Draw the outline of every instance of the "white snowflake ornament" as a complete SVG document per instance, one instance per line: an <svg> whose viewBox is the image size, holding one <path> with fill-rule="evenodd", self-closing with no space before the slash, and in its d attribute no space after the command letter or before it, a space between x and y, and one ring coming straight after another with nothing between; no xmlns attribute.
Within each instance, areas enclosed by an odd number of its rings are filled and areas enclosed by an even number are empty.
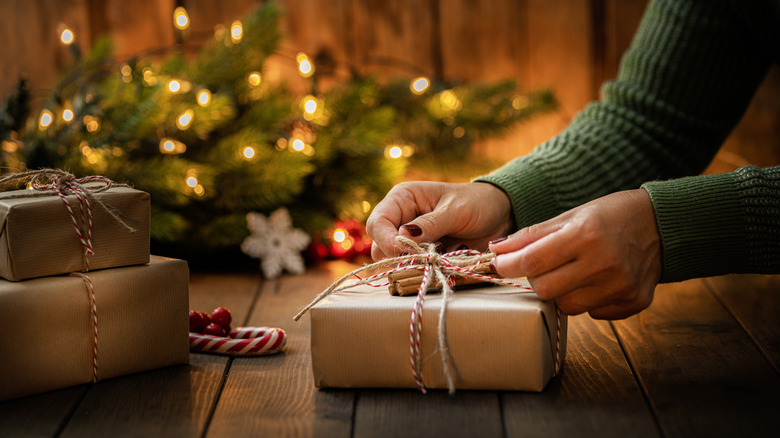
<svg viewBox="0 0 780 438"><path fill-rule="evenodd" d="M264 276L269 279L277 278L286 269L289 273L300 274L306 271L301 251L305 249L310 242L310 236L300 229L292 228L292 222L288 210L284 208L279 208L270 214L268 218L259 213L251 212L247 214L247 226L251 233L241 244L241 250L249 256L260 259Z"/></svg>

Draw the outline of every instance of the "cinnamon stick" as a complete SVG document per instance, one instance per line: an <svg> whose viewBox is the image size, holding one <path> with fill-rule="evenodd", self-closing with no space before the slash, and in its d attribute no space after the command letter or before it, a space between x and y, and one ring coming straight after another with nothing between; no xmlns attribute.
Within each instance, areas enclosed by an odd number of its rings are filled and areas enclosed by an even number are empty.
<svg viewBox="0 0 780 438"><path fill-rule="evenodd" d="M388 288L391 295L397 295L404 296L417 294L422 283L424 275L423 270L412 269L394 272L388 274L389 286ZM451 276L451 285L455 289L486 283L478 278ZM489 263L485 262L478 265L468 271L492 277L496 279L499 275L492 270ZM430 291L437 290L441 290L442 284L434 277L429 288Z"/></svg>

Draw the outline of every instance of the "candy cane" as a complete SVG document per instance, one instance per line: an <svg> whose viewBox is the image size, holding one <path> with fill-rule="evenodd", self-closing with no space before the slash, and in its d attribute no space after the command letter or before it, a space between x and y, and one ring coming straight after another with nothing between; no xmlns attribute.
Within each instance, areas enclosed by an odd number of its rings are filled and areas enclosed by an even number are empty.
<svg viewBox="0 0 780 438"><path fill-rule="evenodd" d="M189 335L190 351L224 354L234 356L254 356L271 354L280 351L286 343L287 338L286 334L282 329L265 327L247 327L245 328L238 328L232 331L240 332L242 336L253 331L261 335L257 337L249 338L240 338L238 339L206 335L190 332Z"/></svg>

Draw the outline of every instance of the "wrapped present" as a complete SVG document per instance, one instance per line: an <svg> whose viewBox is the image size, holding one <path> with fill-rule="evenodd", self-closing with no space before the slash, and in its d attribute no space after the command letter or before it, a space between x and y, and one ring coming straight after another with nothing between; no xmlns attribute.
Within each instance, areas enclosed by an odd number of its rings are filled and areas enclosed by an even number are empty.
<svg viewBox="0 0 780 438"><path fill-rule="evenodd" d="M0 277L13 281L74 272L141 264L149 262L150 236L150 194L127 187L113 187L113 183L101 177L89 177L84 179L72 179L57 190L55 183L39 186L37 190L17 190L0 193ZM55 178L62 178L64 173L56 173Z"/></svg>
<svg viewBox="0 0 780 438"><path fill-rule="evenodd" d="M185 261L152 256L149 264L13 282L0 280L0 307L3 311L3 325L10 330L0 341L3 357L0 361L0 401L75 385L187 362L189 358L188 331L188 267Z"/></svg>
<svg viewBox="0 0 780 438"><path fill-rule="evenodd" d="M431 257L431 253L392 259L382 267L360 268L380 272L347 286L337 282L295 317L309 311L311 319L311 352L314 380L316 387L365 388L429 388L496 390L541 391L563 363L566 346L566 320L553 303L540 300L524 279L502 279L475 273L479 264L473 262L473 251L466 251L467 259L460 264L452 262L461 252ZM447 280L456 277L482 278L494 284L470 285L468 289L454 291L447 287L437 295L426 290L415 296L393 296L388 291L387 274L411 269L422 270L440 278L443 285L455 283Z"/></svg>

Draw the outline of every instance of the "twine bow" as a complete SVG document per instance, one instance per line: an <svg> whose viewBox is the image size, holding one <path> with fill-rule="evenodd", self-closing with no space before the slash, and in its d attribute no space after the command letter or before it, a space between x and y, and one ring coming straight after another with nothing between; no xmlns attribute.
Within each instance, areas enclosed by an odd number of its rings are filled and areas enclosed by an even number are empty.
<svg viewBox="0 0 780 438"><path fill-rule="evenodd" d="M483 253L473 250L460 250L443 254L437 254L435 245L431 243L418 243L399 235L396 240L416 253L387 259L357 269L343 276L321 293L295 316L293 320L298 321L305 313L328 295L349 289L359 285L368 285L376 287L385 287L390 283L372 284L376 280L385 278L391 273L409 270L423 270L423 277L411 315L410 324L410 363L415 381L421 392L427 393L422 375L422 353L420 342L422 331L422 315L424 300L434 278L442 285L442 303L439 313L438 328L438 345L444 373L450 395L455 392L455 384L452 370L454 366L449 350L446 326L447 304L453 292L451 279L455 277L480 279L481 281L510 286L529 291L533 290L523 285L506 279L491 277L473 271L478 265L489 262L496 256L492 253ZM358 275L364 272L378 272L363 279ZM354 276L359 280L345 285L344 282ZM556 353L556 375L559 367L558 353ZM560 341L560 324L558 330L558 352Z"/></svg>
<svg viewBox="0 0 780 438"><path fill-rule="evenodd" d="M73 174L57 169L41 169L3 175L0 179L0 185L10 183L28 183L30 190L24 193L2 194L3 199L22 198L58 195L65 205L83 248L82 263L83 272L89 271L89 256L94 255L94 250L92 242L92 231L93 223L92 204L96 205L104 209L109 216L131 232L137 231L121 218L118 212L101 201L95 194L115 187L127 185L118 184L103 176L89 176L77 179ZM97 306L93 284L89 276L84 273L74 273L82 278L89 293L93 330L93 370L92 381L98 381L98 337ZM79 202L81 226L68 199L67 195L74 195Z"/></svg>

